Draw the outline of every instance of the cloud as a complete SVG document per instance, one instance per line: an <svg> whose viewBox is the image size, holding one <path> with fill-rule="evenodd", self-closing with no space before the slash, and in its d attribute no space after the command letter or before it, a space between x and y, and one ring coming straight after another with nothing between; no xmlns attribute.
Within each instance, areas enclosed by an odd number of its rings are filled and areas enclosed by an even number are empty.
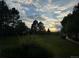
<svg viewBox="0 0 79 59"><path fill-rule="evenodd" d="M58 29L60 26L61 28L60 22L63 18L63 17L72 12L74 5L76 5L79 1L79 0L5 0L9 7L10 8L14 7L18 10L19 10L21 17L20 18L21 20L22 18L23 22L24 20L28 27L29 26L30 28L30 25L33 21L34 20L36 19L40 21L44 22L44 23L47 29L49 27L54 27Z"/></svg>

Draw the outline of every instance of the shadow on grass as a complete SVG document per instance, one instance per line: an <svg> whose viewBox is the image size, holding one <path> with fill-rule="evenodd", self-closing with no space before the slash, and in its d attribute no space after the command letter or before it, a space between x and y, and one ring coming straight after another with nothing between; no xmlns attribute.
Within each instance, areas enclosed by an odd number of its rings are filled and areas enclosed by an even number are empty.
<svg viewBox="0 0 79 59"><path fill-rule="evenodd" d="M4 58L2 57L6 58L4 57L9 58L49 58L53 57L52 54L45 49L38 46L34 44L29 44L31 45L24 45L20 47L16 48L8 48L1 51L1 53L0 57L1 57Z"/></svg>

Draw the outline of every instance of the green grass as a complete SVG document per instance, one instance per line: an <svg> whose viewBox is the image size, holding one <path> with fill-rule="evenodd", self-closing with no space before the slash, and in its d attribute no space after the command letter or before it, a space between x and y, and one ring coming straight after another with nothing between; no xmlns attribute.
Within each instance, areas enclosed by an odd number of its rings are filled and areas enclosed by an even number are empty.
<svg viewBox="0 0 79 59"><path fill-rule="evenodd" d="M32 44L32 43L37 45L48 50L48 51L52 53L52 56L57 57L68 57L75 56L79 56L79 45L73 43L67 40L63 39L61 39L59 35L57 35L51 34L53 35L49 34L47 35L26 35L22 36L10 37L5 37L0 39L0 51L7 48L13 48L23 45L23 44L26 45Z"/></svg>

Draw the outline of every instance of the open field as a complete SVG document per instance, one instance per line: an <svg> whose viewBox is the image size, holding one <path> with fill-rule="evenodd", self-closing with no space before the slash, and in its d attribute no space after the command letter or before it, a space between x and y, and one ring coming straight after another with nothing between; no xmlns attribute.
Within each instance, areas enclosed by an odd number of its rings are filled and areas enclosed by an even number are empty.
<svg viewBox="0 0 79 59"><path fill-rule="evenodd" d="M10 55L12 54L10 53L15 53L11 51L15 51L15 49L16 47L19 51L19 47L26 46L30 46L29 50L30 49L28 53L27 52L26 50L28 49L26 48L22 51L22 53L26 51L27 55L29 54L30 56L27 56L28 57L74 57L74 56L78 57L79 55L79 45L74 44L71 42L67 40L63 39L61 39L59 35L50 34L46 35L47 34L43 35L30 35L18 36L10 37L12 36L8 37L4 37L0 38L0 57L6 57ZM39 55L39 52L40 54L44 53L43 56ZM5 55L9 53L9 55L5 56ZM20 52L22 50L21 48ZM47 53L48 54L45 53L46 51ZM32 54L30 55L30 54L31 52ZM42 53L40 53L41 51ZM45 54L47 55L44 55Z"/></svg>

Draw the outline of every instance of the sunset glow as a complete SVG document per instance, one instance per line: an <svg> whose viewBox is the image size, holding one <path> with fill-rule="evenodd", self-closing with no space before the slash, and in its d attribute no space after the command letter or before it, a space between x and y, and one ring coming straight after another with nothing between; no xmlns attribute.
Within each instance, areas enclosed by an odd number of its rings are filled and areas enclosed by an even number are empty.
<svg viewBox="0 0 79 59"><path fill-rule="evenodd" d="M49 28L51 32L56 32L59 31L55 28Z"/></svg>

